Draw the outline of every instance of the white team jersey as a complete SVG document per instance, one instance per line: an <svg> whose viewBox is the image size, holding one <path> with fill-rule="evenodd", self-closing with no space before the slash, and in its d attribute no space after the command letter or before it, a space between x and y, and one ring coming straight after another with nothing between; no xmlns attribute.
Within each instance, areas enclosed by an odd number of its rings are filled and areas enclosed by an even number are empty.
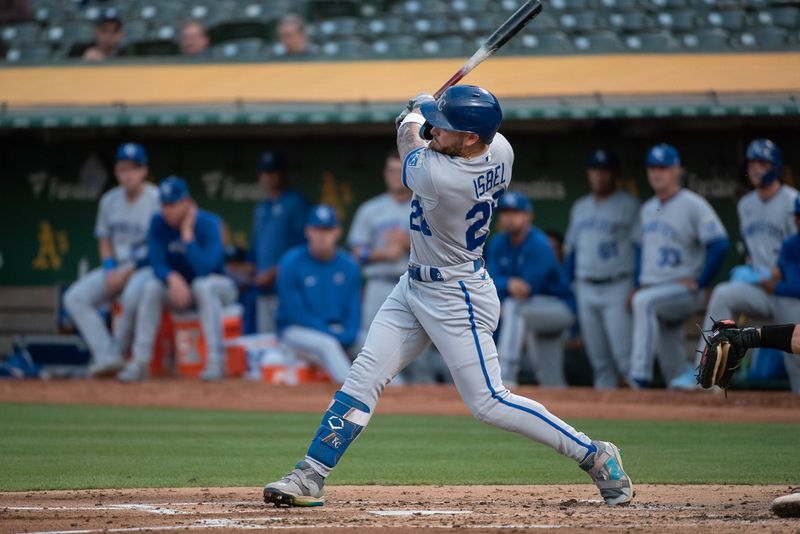
<svg viewBox="0 0 800 534"><path fill-rule="evenodd" d="M673 282L686 278L695 278L700 274L705 260L705 246L713 242L727 237L727 233L714 209L703 197L689 190L683 189L664 203L654 196L644 204L641 210L641 263L640 284L649 285Z"/></svg>
<svg viewBox="0 0 800 534"><path fill-rule="evenodd" d="M576 256L575 274L577 279L600 279L616 277L633 273L635 260L634 236L638 234L640 202L625 191L617 191L599 202L593 194L582 197L573 204L570 215L570 221L565 240L565 247L568 254L575 252Z"/></svg>
<svg viewBox="0 0 800 534"><path fill-rule="evenodd" d="M745 242L753 267L763 271L776 266L783 240L797 232L794 215L794 202L798 192L793 188L783 185L779 191L770 199L766 202L761 200L755 190L741 198L737 205L737 211L740 223L741 235Z"/></svg>
<svg viewBox="0 0 800 534"><path fill-rule="evenodd" d="M387 192L369 200L359 207L350 228L348 236L348 243L350 247L361 246L371 249L379 249L386 246L385 233L389 230L400 230L408 233L410 201L398 202ZM408 258L392 262L376 262L365 265L362 271L367 278L376 277L394 277L398 278L408 269Z"/></svg>
<svg viewBox="0 0 800 534"><path fill-rule="evenodd" d="M147 253L146 246L147 234L152 216L159 210L159 190L154 184L146 183L141 195L134 202L128 202L123 188L118 186L105 193L101 198L99 206L94 235L98 238L106 238L110 240L114 252L114 256L118 263L135 262L145 257Z"/></svg>
<svg viewBox="0 0 800 534"><path fill-rule="evenodd" d="M497 133L486 153L470 159L445 155L425 147L413 150L405 157L403 165L403 183L414 192L411 205L410 227L411 231L411 263L436 267L448 267L467 263L482 257L484 244L488 235L490 222L498 200L507 189L511 180L514 155L512 148L503 135Z"/></svg>

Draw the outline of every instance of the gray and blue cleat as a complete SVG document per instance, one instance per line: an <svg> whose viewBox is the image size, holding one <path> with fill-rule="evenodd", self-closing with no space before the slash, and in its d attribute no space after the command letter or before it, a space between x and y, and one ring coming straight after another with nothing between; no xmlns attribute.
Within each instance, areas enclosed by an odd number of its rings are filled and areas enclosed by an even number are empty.
<svg viewBox="0 0 800 534"><path fill-rule="evenodd" d="M319 474L305 461L301 461L296 465L294 470L279 480L266 485L263 490L264 503L273 503L277 506L301 506L305 507L320 506L324 504L323 492L324 486L324 478Z"/></svg>
<svg viewBox="0 0 800 534"><path fill-rule="evenodd" d="M623 470L619 449L613 443L593 440L592 444L597 448L596 452L584 460L580 465L581 469L587 472L595 483L607 505L611 506L628 504L632 499L634 494L632 481Z"/></svg>

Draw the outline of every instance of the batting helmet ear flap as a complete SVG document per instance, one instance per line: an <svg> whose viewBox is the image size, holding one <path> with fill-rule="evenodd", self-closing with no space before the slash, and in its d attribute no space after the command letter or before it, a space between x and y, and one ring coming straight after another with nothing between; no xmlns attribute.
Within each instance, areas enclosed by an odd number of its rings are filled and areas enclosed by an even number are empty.
<svg viewBox="0 0 800 534"><path fill-rule="evenodd" d="M433 139L431 131L433 127L430 123L426 121L422 125L419 131L419 134L422 139L429 141Z"/></svg>

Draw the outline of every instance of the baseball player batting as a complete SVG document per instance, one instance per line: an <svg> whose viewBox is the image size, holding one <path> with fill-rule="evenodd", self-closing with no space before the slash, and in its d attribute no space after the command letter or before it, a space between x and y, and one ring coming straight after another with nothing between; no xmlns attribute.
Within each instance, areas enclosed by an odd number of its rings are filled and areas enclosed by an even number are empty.
<svg viewBox="0 0 800 534"><path fill-rule="evenodd" d="M288 475L263 487L264 502L293 506L322 506L324 481L370 420L384 386L433 341L447 364L460 395L477 419L538 441L573 459L595 482L607 505L627 504L633 496L632 482L623 470L619 450L611 443L592 440L546 410L540 403L509 392L502 384L497 352L492 336L499 319L500 304L494 284L481 259L493 212L511 180L514 153L506 138L496 133L502 118L501 106L493 94L476 86L462 85L449 88L437 101L427 94L413 98L399 125L396 142L403 161L403 184L413 191L410 216L411 246L409 267L373 320L365 342L341 389L336 392L304 457Z"/></svg>

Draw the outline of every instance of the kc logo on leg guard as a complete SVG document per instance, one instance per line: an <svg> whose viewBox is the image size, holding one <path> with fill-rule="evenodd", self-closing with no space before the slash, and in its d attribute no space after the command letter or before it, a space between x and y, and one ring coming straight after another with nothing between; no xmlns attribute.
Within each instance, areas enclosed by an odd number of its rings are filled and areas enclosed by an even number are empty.
<svg viewBox="0 0 800 534"><path fill-rule="evenodd" d="M307 452L308 457L330 468L335 466L348 447L366 426L371 416L369 408L365 404L339 390L335 395L327 411L324 415L317 432Z"/></svg>

